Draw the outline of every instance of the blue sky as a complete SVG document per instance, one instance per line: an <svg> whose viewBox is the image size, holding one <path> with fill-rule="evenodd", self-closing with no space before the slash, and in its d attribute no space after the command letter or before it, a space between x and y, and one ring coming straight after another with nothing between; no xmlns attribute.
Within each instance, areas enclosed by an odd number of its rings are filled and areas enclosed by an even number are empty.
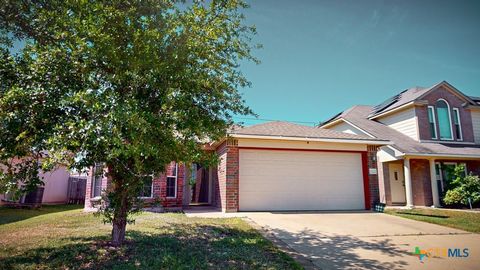
<svg viewBox="0 0 480 270"><path fill-rule="evenodd" d="M250 1L251 8L245 11L248 23L256 25L258 32L256 41L263 44L263 48L253 53L263 62L259 65L245 64L240 67L252 84L252 88L242 90L247 103L262 119L319 122L355 104L376 104L405 89L415 86L430 86L444 79L466 94L480 96L480 1L332 1L278 1ZM239 119L248 124L260 123L261 121Z"/></svg>

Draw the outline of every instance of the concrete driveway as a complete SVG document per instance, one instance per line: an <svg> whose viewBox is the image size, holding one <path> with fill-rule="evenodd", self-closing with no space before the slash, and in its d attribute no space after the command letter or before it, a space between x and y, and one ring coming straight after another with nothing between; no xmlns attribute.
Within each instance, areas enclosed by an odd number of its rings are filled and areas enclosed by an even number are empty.
<svg viewBox="0 0 480 270"><path fill-rule="evenodd" d="M236 213L231 216L242 216L247 218L272 234L279 240L302 256L311 261L313 265L321 269L480 269L480 235L427 223L415 221L385 214L366 212L312 212L304 213L256 212L254 213ZM422 249L469 248L469 256L465 258L442 257L440 252L438 257L427 257L422 263L418 257L413 255L416 246Z"/></svg>
<svg viewBox="0 0 480 270"><path fill-rule="evenodd" d="M272 233L291 248L311 260L313 264L321 269L480 269L480 235L436 225L378 213L364 212L352 213L338 212L336 213L246 213L247 217L260 226ZM417 256L411 255L417 246L421 249L440 248L469 248L469 258L426 258L422 264Z"/></svg>

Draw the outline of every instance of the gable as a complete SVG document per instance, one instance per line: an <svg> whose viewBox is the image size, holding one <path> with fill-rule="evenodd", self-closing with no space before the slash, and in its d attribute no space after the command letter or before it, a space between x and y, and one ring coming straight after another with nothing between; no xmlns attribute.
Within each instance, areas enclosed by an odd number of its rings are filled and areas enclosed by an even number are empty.
<svg viewBox="0 0 480 270"><path fill-rule="evenodd" d="M329 127L327 128L333 130L350 134L371 136L370 135L354 126L342 120L339 123Z"/></svg>
<svg viewBox="0 0 480 270"><path fill-rule="evenodd" d="M417 124L417 120L414 106L409 108L405 109L376 119L377 121L382 123L411 138L415 140L419 139Z"/></svg>
<svg viewBox="0 0 480 270"><path fill-rule="evenodd" d="M469 102L464 96L456 91L451 89L448 87L441 85L443 86L437 87L439 88L434 89L419 99L427 101L429 105L433 105L438 101L436 100L442 99L446 100L451 106L456 107L463 107L464 104Z"/></svg>

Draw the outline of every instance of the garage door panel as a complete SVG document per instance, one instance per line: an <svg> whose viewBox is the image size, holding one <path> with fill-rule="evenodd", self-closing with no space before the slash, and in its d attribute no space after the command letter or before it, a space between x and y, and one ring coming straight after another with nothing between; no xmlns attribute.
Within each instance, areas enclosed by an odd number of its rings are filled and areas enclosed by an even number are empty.
<svg viewBox="0 0 480 270"><path fill-rule="evenodd" d="M248 211L259 210L327 210L364 209L363 180L361 169L361 155L357 153L304 152L295 151L247 150L241 149L240 154L240 175L239 188L240 210Z"/></svg>

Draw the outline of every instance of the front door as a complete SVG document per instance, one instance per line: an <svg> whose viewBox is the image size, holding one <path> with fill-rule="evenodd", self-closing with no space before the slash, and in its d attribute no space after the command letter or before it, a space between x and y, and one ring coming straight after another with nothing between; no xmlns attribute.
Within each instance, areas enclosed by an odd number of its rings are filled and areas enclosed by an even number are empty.
<svg viewBox="0 0 480 270"><path fill-rule="evenodd" d="M406 203L405 184L403 172L403 165L401 164L390 164L389 168L390 182L391 191L392 203Z"/></svg>

